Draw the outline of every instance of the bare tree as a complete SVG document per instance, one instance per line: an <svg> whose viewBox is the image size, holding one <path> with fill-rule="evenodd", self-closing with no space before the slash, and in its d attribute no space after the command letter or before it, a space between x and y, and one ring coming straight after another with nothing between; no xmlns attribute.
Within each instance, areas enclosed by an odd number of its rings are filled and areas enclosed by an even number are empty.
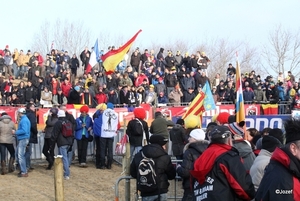
<svg viewBox="0 0 300 201"><path fill-rule="evenodd" d="M265 64L264 68L268 71L267 69L269 68L273 69L276 73L289 71L293 71L294 75L299 75L300 53L300 35L299 31L294 33L290 30L285 29L279 24L275 29L275 30L270 32L269 37L269 44L263 46L263 55L266 60L267 66Z"/></svg>
<svg viewBox="0 0 300 201"><path fill-rule="evenodd" d="M46 20L41 26L40 31L35 34L32 45L32 50L37 51L44 55L50 52L50 45L52 41L54 41L55 49L62 50L62 49L67 50L72 54L73 53L80 54L84 47L90 45L90 31L84 26L83 22L72 22L66 21L62 22L61 20L57 19L53 26Z"/></svg>

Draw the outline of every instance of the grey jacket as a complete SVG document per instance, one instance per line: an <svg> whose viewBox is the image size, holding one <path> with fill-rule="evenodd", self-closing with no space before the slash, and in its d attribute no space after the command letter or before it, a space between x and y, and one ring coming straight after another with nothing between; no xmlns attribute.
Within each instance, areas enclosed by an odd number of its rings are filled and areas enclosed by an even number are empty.
<svg viewBox="0 0 300 201"><path fill-rule="evenodd" d="M45 134L44 138L51 138L53 130L53 128L55 124L58 120L58 118L56 117L54 118L50 115L49 115L47 120L46 123Z"/></svg>
<svg viewBox="0 0 300 201"><path fill-rule="evenodd" d="M16 129L15 125L10 116L6 115L5 115L0 118L0 143L13 144L15 140L15 136L12 134L12 130L16 130Z"/></svg>

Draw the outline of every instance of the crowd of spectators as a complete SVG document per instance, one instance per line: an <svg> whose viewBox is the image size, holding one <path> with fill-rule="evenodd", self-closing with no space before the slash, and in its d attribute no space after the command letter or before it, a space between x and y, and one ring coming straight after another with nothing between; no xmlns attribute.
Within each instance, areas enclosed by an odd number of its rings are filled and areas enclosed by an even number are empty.
<svg viewBox="0 0 300 201"><path fill-rule="evenodd" d="M22 50L15 49L12 53L7 45L4 50L0 52L0 72L4 75L0 77L1 104L25 104L31 102L39 106L46 107L68 103L73 104L86 104L94 108L97 104L109 102L130 107L134 107L144 103L155 105L159 104L178 105L191 102L197 95L208 80L215 102L226 104L234 103L236 98L235 81L236 69L230 62L225 76L217 73L211 81L206 74L211 60L204 53L199 51L191 55L187 52L182 55L180 51L173 52L169 50L165 51L162 47L156 55L154 50L141 52L137 47L131 55L126 55L116 68L113 74L106 74L101 60L102 50L97 65L93 67L92 71L79 76L77 74L79 67L84 73L89 62L89 58L92 50L85 48L77 59L76 53L71 58L66 51L53 49L45 58L37 52L32 53L29 49L25 55ZM287 101L294 108L300 108L299 92L299 84L290 71L286 77L280 72L277 78L270 76L263 78L253 70L249 73L242 73L243 96L246 103L282 103ZM108 51L114 49L113 45Z"/></svg>

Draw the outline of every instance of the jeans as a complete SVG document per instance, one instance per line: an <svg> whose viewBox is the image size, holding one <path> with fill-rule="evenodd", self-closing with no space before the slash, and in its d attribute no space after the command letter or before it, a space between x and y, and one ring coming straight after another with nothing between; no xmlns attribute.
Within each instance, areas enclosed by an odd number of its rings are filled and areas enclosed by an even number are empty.
<svg viewBox="0 0 300 201"><path fill-rule="evenodd" d="M54 150L55 144L53 144L52 140L50 138L46 138L44 140L44 144L43 149L42 151L46 158L46 160L50 163L48 164L53 164L54 160Z"/></svg>
<svg viewBox="0 0 300 201"><path fill-rule="evenodd" d="M1 160L1 161L6 160L6 147L7 149L8 150L10 154L10 158L13 158L14 160L15 156L15 150L13 144L1 143L0 144Z"/></svg>
<svg viewBox="0 0 300 201"><path fill-rule="evenodd" d="M13 70L13 72L16 79L18 78L19 74L19 68L16 63L14 63L12 64Z"/></svg>
<svg viewBox="0 0 300 201"><path fill-rule="evenodd" d="M88 139L84 136L83 135L81 140L77 140L78 157L79 163L86 163L87 150L88 144Z"/></svg>
<svg viewBox="0 0 300 201"><path fill-rule="evenodd" d="M130 145L130 156L131 160L130 161L131 163L134 158L135 154L137 154L142 148L142 146L136 146Z"/></svg>
<svg viewBox="0 0 300 201"><path fill-rule="evenodd" d="M25 154L27 145L28 145L29 141L29 139L21 139L23 140L19 140L18 143L17 147L18 161L21 171L21 173L27 173L26 162Z"/></svg>
<svg viewBox="0 0 300 201"><path fill-rule="evenodd" d="M156 195L152 196L142 197L142 201L157 201L158 199L158 195ZM167 193L163 193L165 194L160 194L160 201L167 201Z"/></svg>
<svg viewBox="0 0 300 201"><path fill-rule="evenodd" d="M70 146L71 145L64 145L60 147L59 146L58 151L59 155L62 155L62 159L64 172L64 177L69 176L70 176L69 163L67 152Z"/></svg>
<svg viewBox="0 0 300 201"><path fill-rule="evenodd" d="M29 143L26 149L25 156L26 161L26 165L27 169L31 168L31 161L32 147L32 143Z"/></svg>
<svg viewBox="0 0 300 201"><path fill-rule="evenodd" d="M107 167L111 167L113 158L113 149L112 149L114 138L106 138L100 137L100 166L105 166L105 156L107 152Z"/></svg>
<svg viewBox="0 0 300 201"><path fill-rule="evenodd" d="M74 145L70 146L67 152L69 165L70 166L72 162L73 158L73 146Z"/></svg>

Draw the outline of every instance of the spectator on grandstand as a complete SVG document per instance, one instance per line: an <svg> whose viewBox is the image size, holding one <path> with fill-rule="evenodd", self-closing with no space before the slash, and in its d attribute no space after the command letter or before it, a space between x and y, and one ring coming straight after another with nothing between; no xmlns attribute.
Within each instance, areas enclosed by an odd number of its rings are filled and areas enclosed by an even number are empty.
<svg viewBox="0 0 300 201"><path fill-rule="evenodd" d="M153 106L153 105L157 105L157 95L154 90L154 86L152 85L150 85L149 90L149 91L146 96L145 99L145 103L149 104Z"/></svg>
<svg viewBox="0 0 300 201"><path fill-rule="evenodd" d="M243 98L246 104L247 103L253 102L254 98L254 93L250 88L250 86L246 86L246 88L243 92Z"/></svg>
<svg viewBox="0 0 300 201"><path fill-rule="evenodd" d="M5 104L9 104L9 100L13 91L13 77L11 77L13 76L9 77L9 79L5 79L5 80L1 85L1 89L2 103Z"/></svg>
<svg viewBox="0 0 300 201"><path fill-rule="evenodd" d="M234 66L230 63L229 63L226 74L228 75L226 76L234 77L236 73L236 71L235 67L232 67Z"/></svg>
<svg viewBox="0 0 300 201"><path fill-rule="evenodd" d="M128 103L129 97L129 93L128 86L126 85L124 86L123 84L122 89L119 94L120 100L120 104L127 105Z"/></svg>
<svg viewBox="0 0 300 201"><path fill-rule="evenodd" d="M136 50L132 53L131 57L130 64L134 70L134 71L139 72L140 61L141 61L140 55L138 50Z"/></svg>
<svg viewBox="0 0 300 201"><path fill-rule="evenodd" d="M160 49L156 57L158 61L159 60L164 60L165 59L163 54L164 50L164 48L160 48Z"/></svg>
<svg viewBox="0 0 300 201"><path fill-rule="evenodd" d="M154 200L167 201L167 195L169 184L168 180L174 179L176 175L176 171L172 163L171 164L171 159L165 151L165 146L168 140L168 139L160 135L152 135L150 138L150 144L143 147L141 152L137 153L134 158L130 166L130 173L132 177L139 179L138 176L139 167L140 163L143 158L151 158L154 160L156 176L158 181L158 187L151 192L146 192L142 190L141 194L143 200ZM139 188L136 190L141 190Z"/></svg>
<svg viewBox="0 0 300 201"><path fill-rule="evenodd" d="M82 61L82 66L84 66L84 69L85 71L88 64L89 60L89 56L91 53L88 48L89 47L85 47L85 49L81 52L80 57L81 63Z"/></svg>
<svg viewBox="0 0 300 201"><path fill-rule="evenodd" d="M63 82L62 82L60 87L64 96L67 97L68 97L69 94L72 87L72 84L70 83L68 78L65 78Z"/></svg>
<svg viewBox="0 0 300 201"><path fill-rule="evenodd" d="M9 161L8 172L12 172L14 171L15 151L14 146L15 138L14 134L12 130L16 130L15 124L14 123L11 118L8 114L4 112L4 113L1 114L0 121L0 143L1 163L1 169L2 169L1 173L2 175L6 174L6 149L9 151L10 157Z"/></svg>
<svg viewBox="0 0 300 201"><path fill-rule="evenodd" d="M74 77L77 77L77 70L79 67L79 61L76 55L77 54L73 54L73 55L70 61L70 66L71 72Z"/></svg>
<svg viewBox="0 0 300 201"><path fill-rule="evenodd" d="M197 71L198 67L196 55L192 54L190 59L190 63L192 71L195 72Z"/></svg>
<svg viewBox="0 0 300 201"><path fill-rule="evenodd" d="M143 64L149 59L147 58L151 55L148 53L148 49L145 49L143 54L140 56L140 60L142 61L142 65Z"/></svg>
<svg viewBox="0 0 300 201"><path fill-rule="evenodd" d="M193 100L196 96L196 94L194 92L194 88L189 87L188 90L183 92L183 97L182 99L184 103L189 103L193 101Z"/></svg>
<svg viewBox="0 0 300 201"><path fill-rule="evenodd" d="M183 89L184 92L187 92L190 88L194 90L196 87L196 85L195 80L193 76L194 72L190 72L189 74L188 72L185 74L183 74L183 78L181 80L181 85Z"/></svg>
<svg viewBox="0 0 300 201"><path fill-rule="evenodd" d="M107 75L106 81L107 87L108 89L112 88L116 89L118 85L116 81L115 77L113 77L113 76L109 74L110 75Z"/></svg>
<svg viewBox="0 0 300 201"><path fill-rule="evenodd" d="M30 98L31 99L35 100L36 98L36 94L37 92L34 86L32 86L32 83L33 82L29 81L28 80L27 85L25 89L25 102L28 103L30 102Z"/></svg>
<svg viewBox="0 0 300 201"><path fill-rule="evenodd" d="M75 139L77 140L78 156L79 163L80 167L86 167L86 159L87 153L88 139L93 126L93 122L91 117L88 115L89 108L87 105L83 105L80 109L81 116L76 119Z"/></svg>
<svg viewBox="0 0 300 201"><path fill-rule="evenodd" d="M155 86L154 84L155 88L155 92L158 94L160 94L160 92L166 93L166 87L164 83L164 81L162 77L160 77L158 78L158 82Z"/></svg>
<svg viewBox="0 0 300 201"><path fill-rule="evenodd" d="M67 99L68 99L68 104L80 104L81 100L81 97L82 93L80 92L81 90L79 86L75 86L70 92L70 93Z"/></svg>
<svg viewBox="0 0 300 201"><path fill-rule="evenodd" d="M5 54L4 58L5 62L5 71L4 69L5 73L5 77L8 78L8 77L13 75L12 73L12 69L13 59L10 52L7 51Z"/></svg>
<svg viewBox="0 0 300 201"><path fill-rule="evenodd" d="M49 90L47 86L45 86L43 91L41 92L41 96L40 103L42 106L43 107L52 107L52 92L50 91Z"/></svg>
<svg viewBox="0 0 300 201"><path fill-rule="evenodd" d="M0 75L3 76L4 75L5 67L5 61L2 55L0 53Z"/></svg>
<svg viewBox="0 0 300 201"><path fill-rule="evenodd" d="M29 66L30 66L29 62L32 56L31 52L32 51L28 50L25 56L24 61L24 77L25 75L28 79L28 74Z"/></svg>
<svg viewBox="0 0 300 201"><path fill-rule="evenodd" d="M175 57L173 55L172 51L168 51L168 54L165 58L165 67L168 69L172 69L170 68L175 67L175 69L176 71L176 69L175 65L176 67L177 63Z"/></svg>
<svg viewBox="0 0 300 201"><path fill-rule="evenodd" d="M256 87L258 88L254 90L254 99L253 99L254 101L259 103L261 102L265 102L267 101L265 93L266 92L262 90L262 85L260 84Z"/></svg>
<svg viewBox="0 0 300 201"><path fill-rule="evenodd" d="M18 64L17 66L17 62L19 55L19 53L17 48L15 48L13 53L12 56L13 62L12 64L13 74L16 79L18 78L19 68Z"/></svg>
<svg viewBox="0 0 300 201"><path fill-rule="evenodd" d="M174 89L178 82L176 72L176 68L174 67L173 66L170 70L168 69L165 70L166 74L164 80L164 82L166 86L166 95L170 95L169 94L173 89L174 91Z"/></svg>
<svg viewBox="0 0 300 201"><path fill-rule="evenodd" d="M270 84L270 86L268 90L270 91L269 94L269 99L270 103L274 104L275 102L275 104L279 102L279 93L277 88L273 82Z"/></svg>
<svg viewBox="0 0 300 201"><path fill-rule="evenodd" d="M174 89L174 90L171 91L168 96L169 102L170 103L172 103L172 106L180 106L181 100L181 99L183 96L183 94L181 90L179 85L177 84Z"/></svg>
<svg viewBox="0 0 300 201"><path fill-rule="evenodd" d="M122 86L126 86L124 85L128 86L132 86L133 84L131 79L129 78L128 73L124 73L123 77L124 78L120 79L119 84L121 84Z"/></svg>
<svg viewBox="0 0 300 201"><path fill-rule="evenodd" d="M29 142L27 146L25 154L26 162L26 167L28 171L30 171L34 169L31 165L31 161L32 147L33 145L31 144L37 144L38 142L37 134L38 134L37 124L36 109L34 104L30 103L29 102L26 106L26 115L30 122L30 135Z"/></svg>
<svg viewBox="0 0 300 201"><path fill-rule="evenodd" d="M68 101L66 97L63 95L62 90L61 88L58 88L57 93L58 94L54 95L52 94L53 97L52 100L53 105L62 105L67 104L67 100Z"/></svg>
<svg viewBox="0 0 300 201"><path fill-rule="evenodd" d="M288 71L288 77L289 77L292 84L294 84L295 80L295 76L290 72L292 71Z"/></svg>
<svg viewBox="0 0 300 201"><path fill-rule="evenodd" d="M114 104L120 104L119 99L119 95L114 88L110 88L108 93L107 96L108 97L107 102L110 102Z"/></svg>
<svg viewBox="0 0 300 201"><path fill-rule="evenodd" d="M227 126L217 126L208 134L211 142L207 149L205 150L195 162L194 169L191 173L198 182L193 182L194 196L200 198L204 195L209 200L223 200L226 196L226 200L250 200L255 196L255 192L251 177L244 168L237 150L232 145L232 134ZM199 189L212 189L205 192ZM204 164L203 161L209 161ZM235 188L238 184L239 188Z"/></svg>
<svg viewBox="0 0 300 201"><path fill-rule="evenodd" d="M181 69L180 68L182 64L183 56L181 55L181 51L177 50L175 56L174 56L176 61L176 65L177 69Z"/></svg>
<svg viewBox="0 0 300 201"><path fill-rule="evenodd" d="M165 95L164 92L160 92L158 98L158 104L165 104L169 103L168 99Z"/></svg>
<svg viewBox="0 0 300 201"><path fill-rule="evenodd" d="M87 105L92 108L93 107L94 107L96 103L95 102L89 90L90 89L86 87L82 93L81 92L80 99L80 104L85 105Z"/></svg>

